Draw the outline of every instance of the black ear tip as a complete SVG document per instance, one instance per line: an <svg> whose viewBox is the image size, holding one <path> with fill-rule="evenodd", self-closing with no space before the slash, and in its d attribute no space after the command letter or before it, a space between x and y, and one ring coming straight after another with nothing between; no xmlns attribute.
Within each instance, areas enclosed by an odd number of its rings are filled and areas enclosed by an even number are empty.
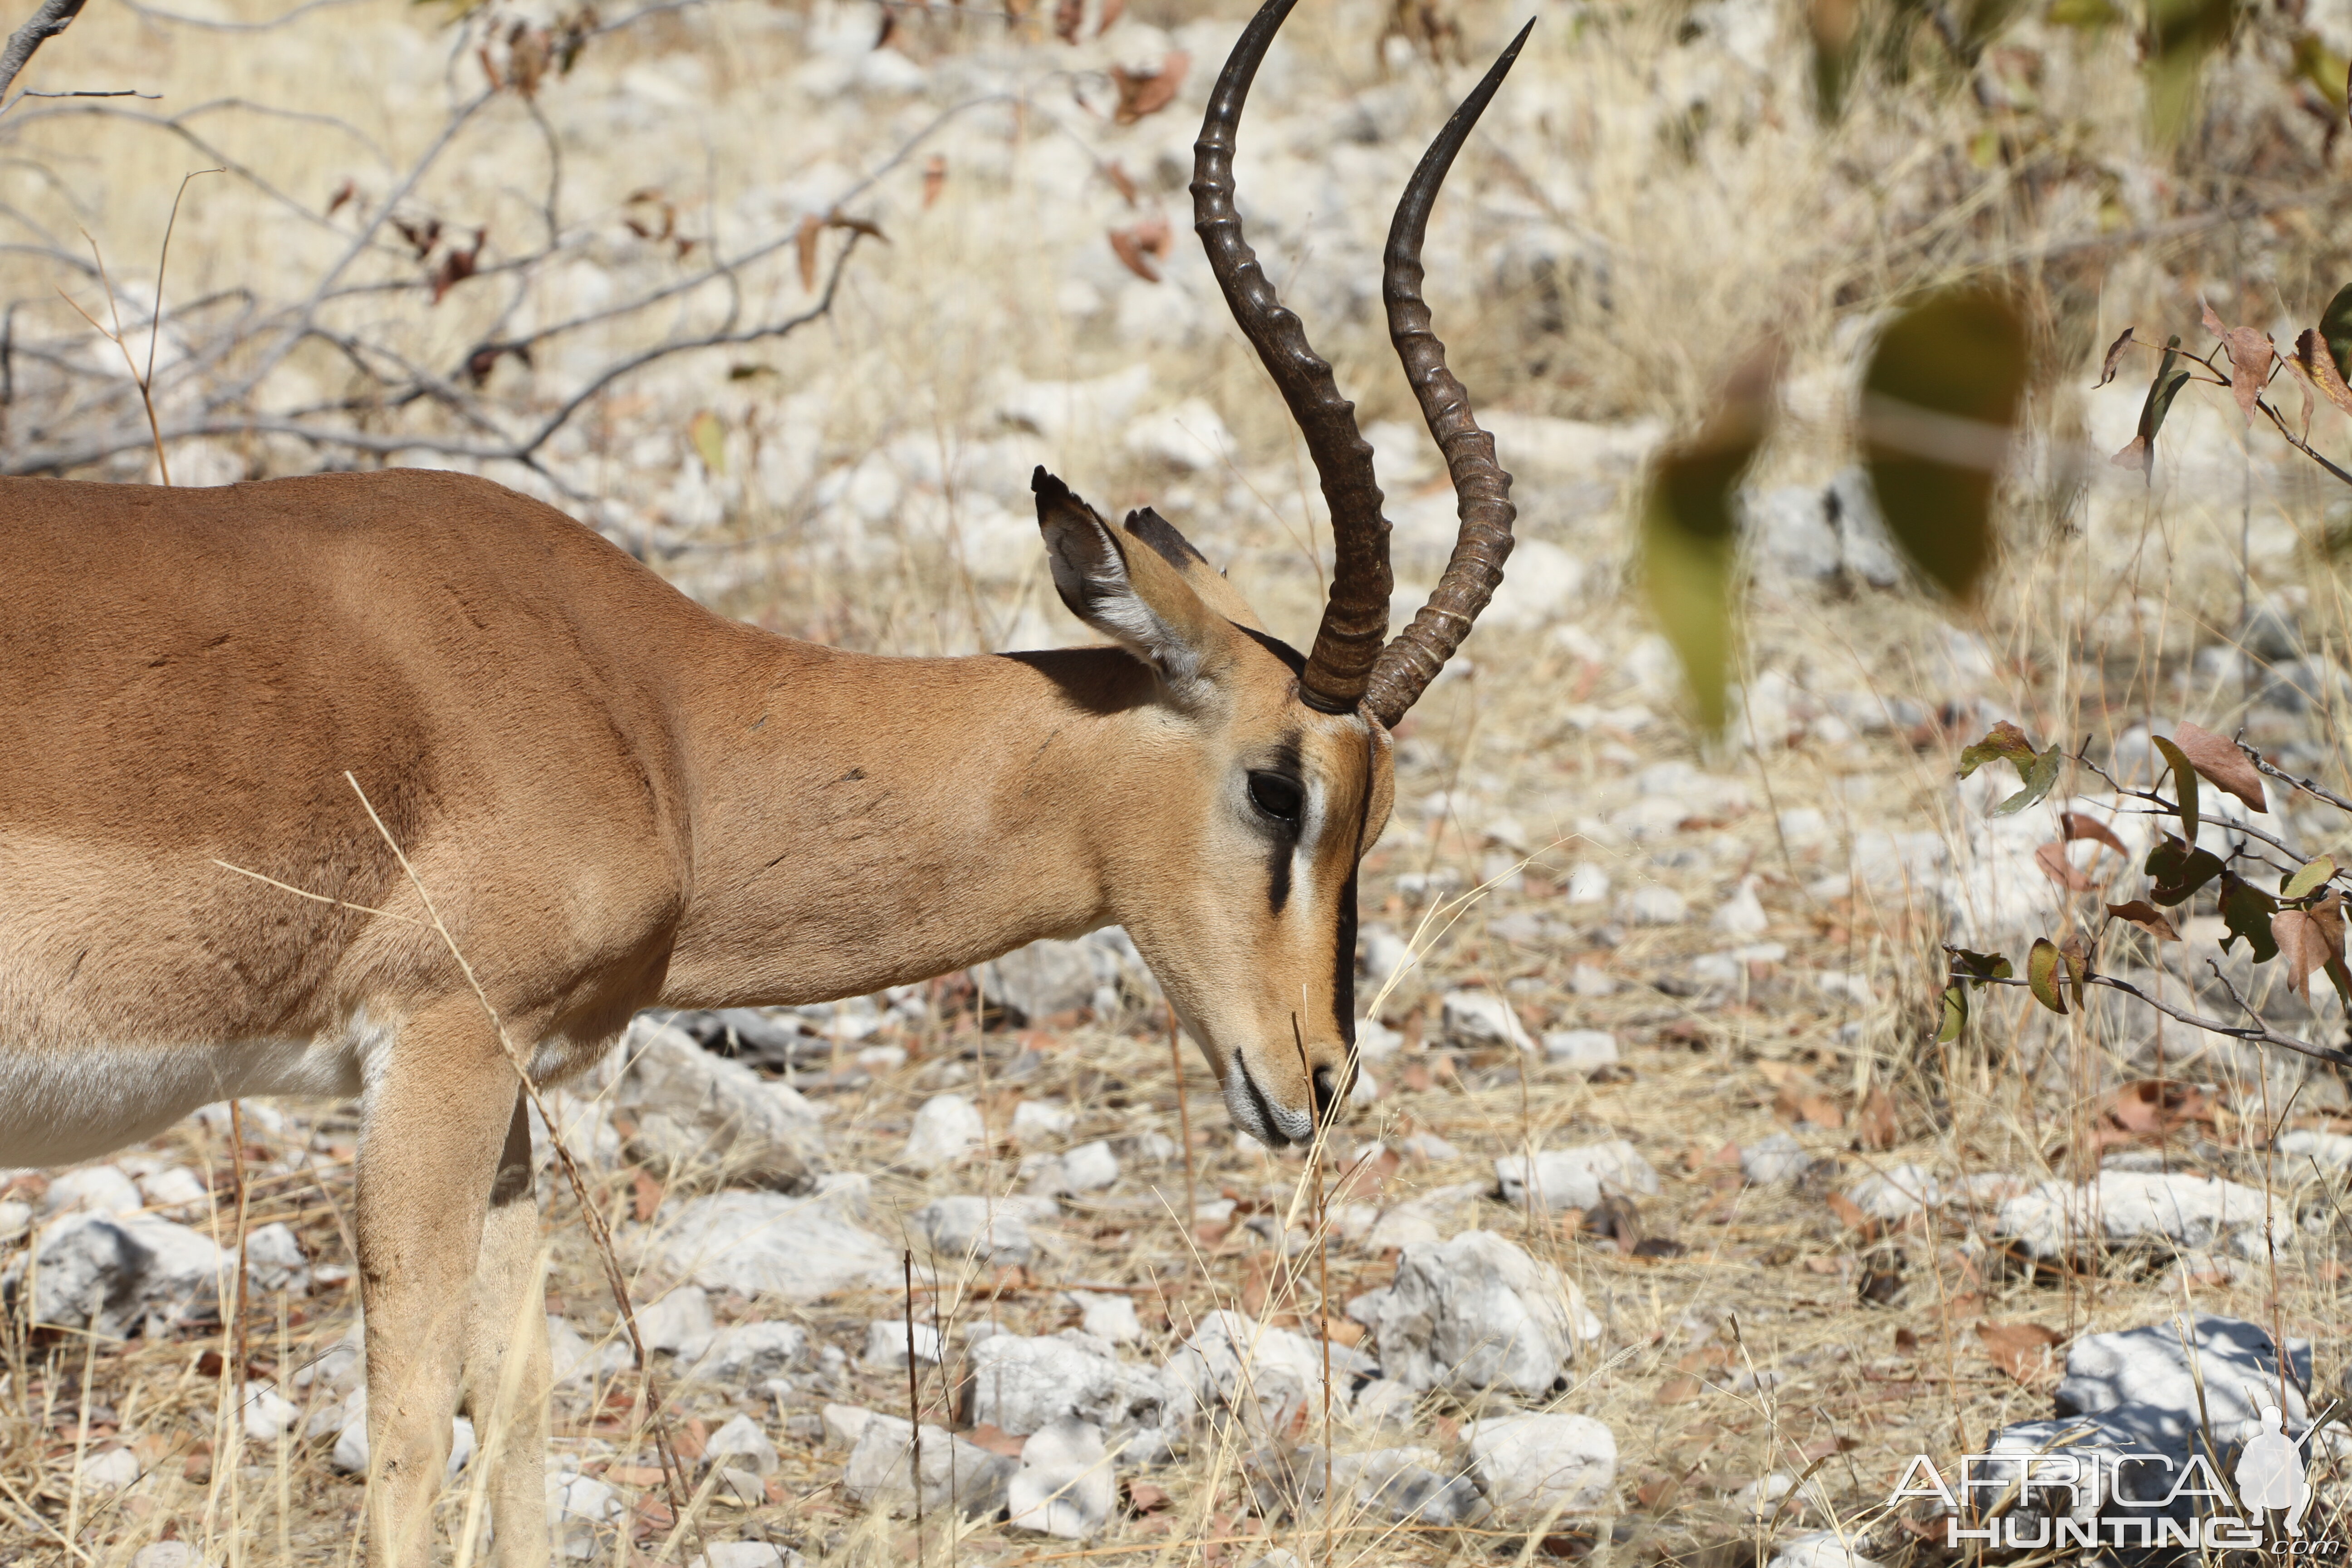
<svg viewBox="0 0 2352 1568"><path fill-rule="evenodd" d="M1070 493L1066 483L1045 468L1041 464L1034 468L1031 482L1032 491L1043 500L1055 501L1066 499Z"/></svg>

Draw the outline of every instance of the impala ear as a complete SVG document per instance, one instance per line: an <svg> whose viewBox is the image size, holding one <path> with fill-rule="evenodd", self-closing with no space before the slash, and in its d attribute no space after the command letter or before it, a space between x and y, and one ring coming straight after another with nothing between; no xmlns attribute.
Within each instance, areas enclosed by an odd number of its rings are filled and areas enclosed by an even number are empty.
<svg viewBox="0 0 2352 1568"><path fill-rule="evenodd" d="M1174 685L1200 680L1224 638L1224 628L1179 572L1152 549L1133 549L1089 506L1040 466L1032 476L1040 524L1057 595L1075 616L1152 666Z"/></svg>

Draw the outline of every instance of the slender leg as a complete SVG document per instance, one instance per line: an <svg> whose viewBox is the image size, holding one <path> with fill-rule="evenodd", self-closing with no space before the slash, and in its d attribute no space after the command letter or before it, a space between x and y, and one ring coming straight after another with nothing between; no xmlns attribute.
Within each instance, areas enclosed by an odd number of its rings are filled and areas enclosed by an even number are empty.
<svg viewBox="0 0 2352 1568"><path fill-rule="evenodd" d="M493 1466L488 1488L497 1568L544 1568L549 1561L544 1476L551 1368L545 1315L540 1297L538 1228L527 1101L519 1091L491 1191L474 1285L474 1301L466 1349L462 1403Z"/></svg>
<svg viewBox="0 0 2352 1568"><path fill-rule="evenodd" d="M369 1568L430 1568L433 1503L443 1484L485 1216L515 1096L514 1075L476 1000L469 995L433 1003L405 1022L363 1104L355 1219L365 1319L371 1481L368 1511Z"/></svg>

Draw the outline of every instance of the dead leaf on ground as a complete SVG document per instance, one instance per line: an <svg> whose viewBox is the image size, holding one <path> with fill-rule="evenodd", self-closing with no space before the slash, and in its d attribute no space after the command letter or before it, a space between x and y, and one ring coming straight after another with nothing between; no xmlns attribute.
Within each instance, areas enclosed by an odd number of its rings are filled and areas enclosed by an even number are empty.
<svg viewBox="0 0 2352 1568"><path fill-rule="evenodd" d="M2053 1352L2063 1341L2063 1336L2043 1325L2029 1322L1978 1324L1976 1332L1994 1363L2021 1384L2032 1388L2053 1379L2055 1370Z"/></svg>
<svg viewBox="0 0 2352 1568"><path fill-rule="evenodd" d="M665 1196L664 1185L641 1167L632 1172L632 1215L637 1224L649 1223L657 1213Z"/></svg>
<svg viewBox="0 0 2352 1568"><path fill-rule="evenodd" d="M992 1424L982 1423L961 1436L964 1439L989 1452L1014 1458L1020 1458L1026 1442L1026 1436L1011 1434Z"/></svg>
<svg viewBox="0 0 2352 1568"><path fill-rule="evenodd" d="M2171 1080L2147 1079L2122 1085L2101 1103L2095 1112L2095 1142L2100 1145L2165 1137L2190 1125L2213 1121L2214 1110L2210 1097L2193 1086Z"/></svg>
<svg viewBox="0 0 2352 1568"><path fill-rule="evenodd" d="M1855 1113L1856 1145L1864 1151L1884 1151L1893 1149L1900 1140L1899 1121L1892 1098L1883 1086L1873 1086Z"/></svg>
<svg viewBox="0 0 2352 1568"><path fill-rule="evenodd" d="M2210 783L2234 795L2256 812L2267 813L2267 801L2260 773L2233 742L2184 721L2177 726L2172 740L2199 774Z"/></svg>
<svg viewBox="0 0 2352 1568"><path fill-rule="evenodd" d="M1132 272L1148 282L1160 283L1161 276L1153 262L1166 258L1173 245L1171 227L1164 216L1156 216L1130 226L1108 231L1109 243L1120 261Z"/></svg>
<svg viewBox="0 0 2352 1568"><path fill-rule="evenodd" d="M1128 125L1166 108L1174 99L1189 70L1190 56L1182 50L1171 51L1157 69L1148 72L1133 72L1114 65L1109 73L1118 93L1118 104L1113 116L1118 124Z"/></svg>

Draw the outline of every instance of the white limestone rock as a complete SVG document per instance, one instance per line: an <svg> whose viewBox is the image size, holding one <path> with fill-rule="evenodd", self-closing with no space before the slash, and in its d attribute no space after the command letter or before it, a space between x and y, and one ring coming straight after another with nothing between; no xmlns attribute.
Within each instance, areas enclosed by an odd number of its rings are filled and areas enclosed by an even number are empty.
<svg viewBox="0 0 2352 1568"><path fill-rule="evenodd" d="M659 1271L716 1291L733 1290L751 1299L768 1295L805 1303L858 1286L889 1289L902 1282L899 1250L844 1216L856 1207L857 1194L845 1191L800 1198L772 1192L725 1191L692 1199L677 1208L667 1229L648 1249L648 1262Z"/></svg>
<svg viewBox="0 0 2352 1568"><path fill-rule="evenodd" d="M1550 1393L1580 1343L1599 1338L1601 1329L1574 1283L1498 1235L1472 1229L1444 1242L1407 1248L1400 1258L1395 1279L1381 1306L1377 1339L1387 1375L1416 1393L1441 1387L1466 1395L1494 1388L1537 1398Z"/></svg>
<svg viewBox="0 0 2352 1568"><path fill-rule="evenodd" d="M909 1215L912 1226L940 1258L960 1262L967 1258L991 1269L1026 1265L1034 1260L1036 1250L1029 1223L1055 1218L1060 1205L1051 1197L1015 1195L1000 1198L964 1194L934 1199Z"/></svg>
<svg viewBox="0 0 2352 1568"><path fill-rule="evenodd" d="M1567 1514L1588 1513L1606 1507L1613 1493L1618 1455L1612 1431L1601 1422L1580 1414L1537 1414L1475 1420L1462 1429L1479 1484L1499 1514L1510 1521L1532 1524L1557 1511Z"/></svg>
<svg viewBox="0 0 2352 1568"><path fill-rule="evenodd" d="M1623 1139L1536 1153L1533 1162L1537 1199L1545 1208L1591 1208L1608 1193L1653 1196L1661 1190L1657 1172ZM1528 1200L1528 1158L1523 1153L1496 1158L1495 1166L1505 1203L1523 1209Z"/></svg>
<svg viewBox="0 0 2352 1568"><path fill-rule="evenodd" d="M861 1424L843 1473L844 1489L853 1501L871 1507L887 1507L894 1515L913 1513L919 1493L925 1512L936 1514L954 1504L967 1517L988 1517L1003 1506L1016 1463L930 1425L921 1428L919 1446L914 1427L902 1418L868 1411Z"/></svg>
<svg viewBox="0 0 2352 1568"><path fill-rule="evenodd" d="M1442 1030L1448 1044L1472 1049L1508 1046L1523 1051L1533 1051L1537 1045L1505 996L1485 990L1458 990L1445 994L1442 1002Z"/></svg>
<svg viewBox="0 0 2352 1568"><path fill-rule="evenodd" d="M811 1191L824 1160L820 1110L788 1086L763 1079L749 1066L706 1052L684 1031L648 1014L634 1019L620 1049L626 1065L614 1090L613 1103L632 1114L637 1125L628 1147L636 1159L661 1168L715 1166L734 1181L788 1194Z"/></svg>
<svg viewBox="0 0 2352 1568"><path fill-rule="evenodd" d="M919 1171L937 1171L985 1150L988 1136L982 1113L969 1098L956 1093L940 1093L925 1101L917 1112L901 1161L904 1164Z"/></svg>
<svg viewBox="0 0 2352 1568"><path fill-rule="evenodd" d="M1074 1416L1065 1416L1034 1432L1024 1446L1019 1468L1008 1485L1008 1527L1069 1540L1087 1540L1098 1532L1110 1516L1116 1498L1115 1479L1102 1429Z"/></svg>
<svg viewBox="0 0 2352 1568"><path fill-rule="evenodd" d="M2095 1240L2113 1245L2157 1240L2187 1249L2202 1249L2241 1230L2252 1230L2258 1245L2267 1219L2281 1247L2292 1246L2295 1234L2287 1205L2268 1199L2263 1191L2222 1179L2181 1173L2102 1170L2087 1184L2045 1182L2000 1204L1996 1219L2000 1233L2015 1237L2037 1259L2055 1257Z"/></svg>

